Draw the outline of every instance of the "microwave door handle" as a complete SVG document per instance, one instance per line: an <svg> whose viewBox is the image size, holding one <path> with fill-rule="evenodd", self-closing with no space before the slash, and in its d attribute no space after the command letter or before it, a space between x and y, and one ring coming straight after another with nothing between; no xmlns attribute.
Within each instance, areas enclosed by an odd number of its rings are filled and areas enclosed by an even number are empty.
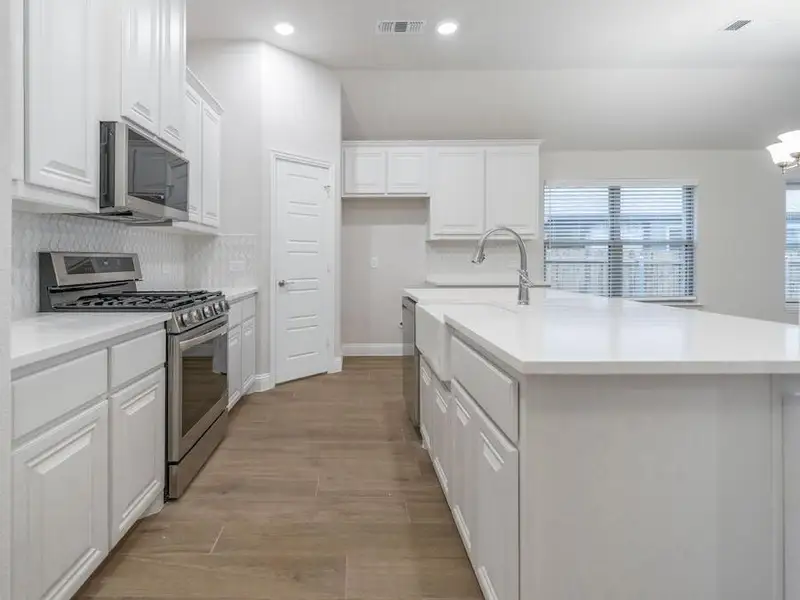
<svg viewBox="0 0 800 600"><path fill-rule="evenodd" d="M179 348L181 352L195 347L222 335L228 331L228 325L226 324L207 333L198 337L187 340L179 343Z"/></svg>

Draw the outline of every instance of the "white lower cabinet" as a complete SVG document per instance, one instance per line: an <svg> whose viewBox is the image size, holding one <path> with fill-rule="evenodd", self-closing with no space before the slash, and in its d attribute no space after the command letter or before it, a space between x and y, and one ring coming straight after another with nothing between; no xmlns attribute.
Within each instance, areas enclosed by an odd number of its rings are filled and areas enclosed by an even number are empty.
<svg viewBox="0 0 800 600"><path fill-rule="evenodd" d="M491 423L486 415L479 410L478 426L472 430L478 432L478 446L476 471L472 473L477 501L477 532L478 548L474 561L479 582L487 598L501 600L517 600L519 596L519 478L518 451L504 435Z"/></svg>
<svg viewBox="0 0 800 600"><path fill-rule="evenodd" d="M478 409L474 402L458 383L454 381L452 387L450 424L453 444L451 479L451 503L454 519L468 554L472 559L476 529L477 493L477 480L475 466L477 459L477 446L476 442L478 433L477 413Z"/></svg>
<svg viewBox="0 0 800 600"><path fill-rule="evenodd" d="M240 324L229 329L228 336L228 385L229 389L228 396L228 409L231 409L238 402L242 395L242 328Z"/></svg>
<svg viewBox="0 0 800 600"><path fill-rule="evenodd" d="M433 407L433 383L430 368L423 359L420 363L419 385L420 389L419 398L420 396L420 431L424 448L433 454L432 447L433 420L434 416Z"/></svg>
<svg viewBox="0 0 800 600"><path fill-rule="evenodd" d="M433 452L432 457L434 469L439 479L446 497L450 500L450 465L452 450L452 438L450 433L449 414L450 397L446 389L434 374L433 379L433 398L432 407L434 415L432 419L433 425L433 430L431 442Z"/></svg>
<svg viewBox="0 0 800 600"><path fill-rule="evenodd" d="M165 471L164 452L165 417L165 372L163 368L110 396L111 432L111 546L115 545L163 491Z"/></svg>
<svg viewBox="0 0 800 600"><path fill-rule="evenodd" d="M108 492L108 404L105 400L18 448L13 455L13 484L12 597L16 600L69 600L107 555L109 547Z"/></svg>
<svg viewBox="0 0 800 600"><path fill-rule="evenodd" d="M496 397L473 398L458 379L452 379L450 391L439 379L423 359L420 371L420 425L423 441L429 449L433 465L452 510L454 520L471 561L486 600L519 600L520 590L519 563L520 540L519 533L519 468L518 449L490 418L482 407L481 400L488 406Z"/></svg>
<svg viewBox="0 0 800 600"><path fill-rule="evenodd" d="M247 394L254 382L255 378L256 364L256 349L255 326L255 317L245 320L242 326L242 394Z"/></svg>

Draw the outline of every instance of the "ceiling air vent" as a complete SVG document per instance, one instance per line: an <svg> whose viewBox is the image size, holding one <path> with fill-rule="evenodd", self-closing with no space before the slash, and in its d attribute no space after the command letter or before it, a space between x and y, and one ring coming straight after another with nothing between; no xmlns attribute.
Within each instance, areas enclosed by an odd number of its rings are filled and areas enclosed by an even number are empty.
<svg viewBox="0 0 800 600"><path fill-rule="evenodd" d="M724 31L738 31L748 25L753 21L750 20L736 20L724 28Z"/></svg>
<svg viewBox="0 0 800 600"><path fill-rule="evenodd" d="M421 20L409 21L391 21L385 20L378 22L376 32L379 34L387 34L391 35L396 34L419 34L423 32L425 24L425 21Z"/></svg>

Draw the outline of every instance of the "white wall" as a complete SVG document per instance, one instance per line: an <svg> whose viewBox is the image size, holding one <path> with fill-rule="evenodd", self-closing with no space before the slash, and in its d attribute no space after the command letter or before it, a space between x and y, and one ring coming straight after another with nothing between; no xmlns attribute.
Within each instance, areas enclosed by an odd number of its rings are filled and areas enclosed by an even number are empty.
<svg viewBox="0 0 800 600"><path fill-rule="evenodd" d="M342 272L343 280L342 327L343 345L358 343L401 343L401 331L398 326L401 319L400 298L403 288L424 282L426 270L426 238L429 201L422 199L348 199L343 201L342 224ZM377 259L377 266L373 269L370 262Z"/></svg>
<svg viewBox="0 0 800 600"><path fill-rule="evenodd" d="M763 149L778 133L797 128L800 80L795 69L739 68L735 69L567 69L540 71L338 70L344 91L344 139L437 139L540 138L546 140L545 150L688 149Z"/></svg>
<svg viewBox="0 0 800 600"><path fill-rule="evenodd" d="M697 181L697 299L708 311L773 320L790 320L783 307L783 289L785 189L783 180L765 151L689 151L543 152L540 158L543 180L677 179ZM399 344L402 336L397 327L401 289L424 281L430 272L480 272L469 263L473 243L428 245L424 258L420 253L427 226L427 207L419 200L406 205L396 200L386 209L383 200L359 201L344 201L343 254L343 338L346 344ZM482 273L512 272L517 260L516 249L507 244L487 250L488 261L479 268ZM542 276L542 244L540 240L528 243L531 272L536 277ZM378 256L379 268L370 268L370 257Z"/></svg>
<svg viewBox="0 0 800 600"><path fill-rule="evenodd" d="M337 175L337 190L334 194L336 227L331 232L336 250L334 259L336 304L333 311L336 316L334 348L340 353L338 250L341 217L338 175L340 171L341 137L341 89L337 77L326 68L261 42L215 42L196 42L189 47L189 66L220 101L225 111L223 119L222 209L223 228L228 233L251 233L259 237L256 278L260 291L257 371L263 374L270 372L270 312L271 292L270 253L271 151L279 151L329 162Z"/></svg>

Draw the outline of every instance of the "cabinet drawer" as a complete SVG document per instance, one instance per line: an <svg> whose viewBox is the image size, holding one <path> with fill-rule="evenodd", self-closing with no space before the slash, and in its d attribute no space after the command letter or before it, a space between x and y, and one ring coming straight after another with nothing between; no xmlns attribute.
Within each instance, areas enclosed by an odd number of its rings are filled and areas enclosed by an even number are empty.
<svg viewBox="0 0 800 600"><path fill-rule="evenodd" d="M452 374L496 424L515 444L518 439L518 383L512 379L457 338L451 337L451 364Z"/></svg>
<svg viewBox="0 0 800 600"><path fill-rule="evenodd" d="M235 303L231 303L229 311L228 319L229 327L233 327L242 323L243 317L243 302L240 301Z"/></svg>
<svg viewBox="0 0 800 600"><path fill-rule="evenodd" d="M242 310L242 320L244 321L255 316L256 308L256 299L254 296L245 299L241 302Z"/></svg>
<svg viewBox="0 0 800 600"><path fill-rule="evenodd" d="M18 438L49 422L54 420L104 394L108 388L108 368L107 351L103 350L18 380L12 383L13 438Z"/></svg>
<svg viewBox="0 0 800 600"><path fill-rule="evenodd" d="M137 377L166 362L166 334L164 329L114 346L110 350L111 387L114 388Z"/></svg>

